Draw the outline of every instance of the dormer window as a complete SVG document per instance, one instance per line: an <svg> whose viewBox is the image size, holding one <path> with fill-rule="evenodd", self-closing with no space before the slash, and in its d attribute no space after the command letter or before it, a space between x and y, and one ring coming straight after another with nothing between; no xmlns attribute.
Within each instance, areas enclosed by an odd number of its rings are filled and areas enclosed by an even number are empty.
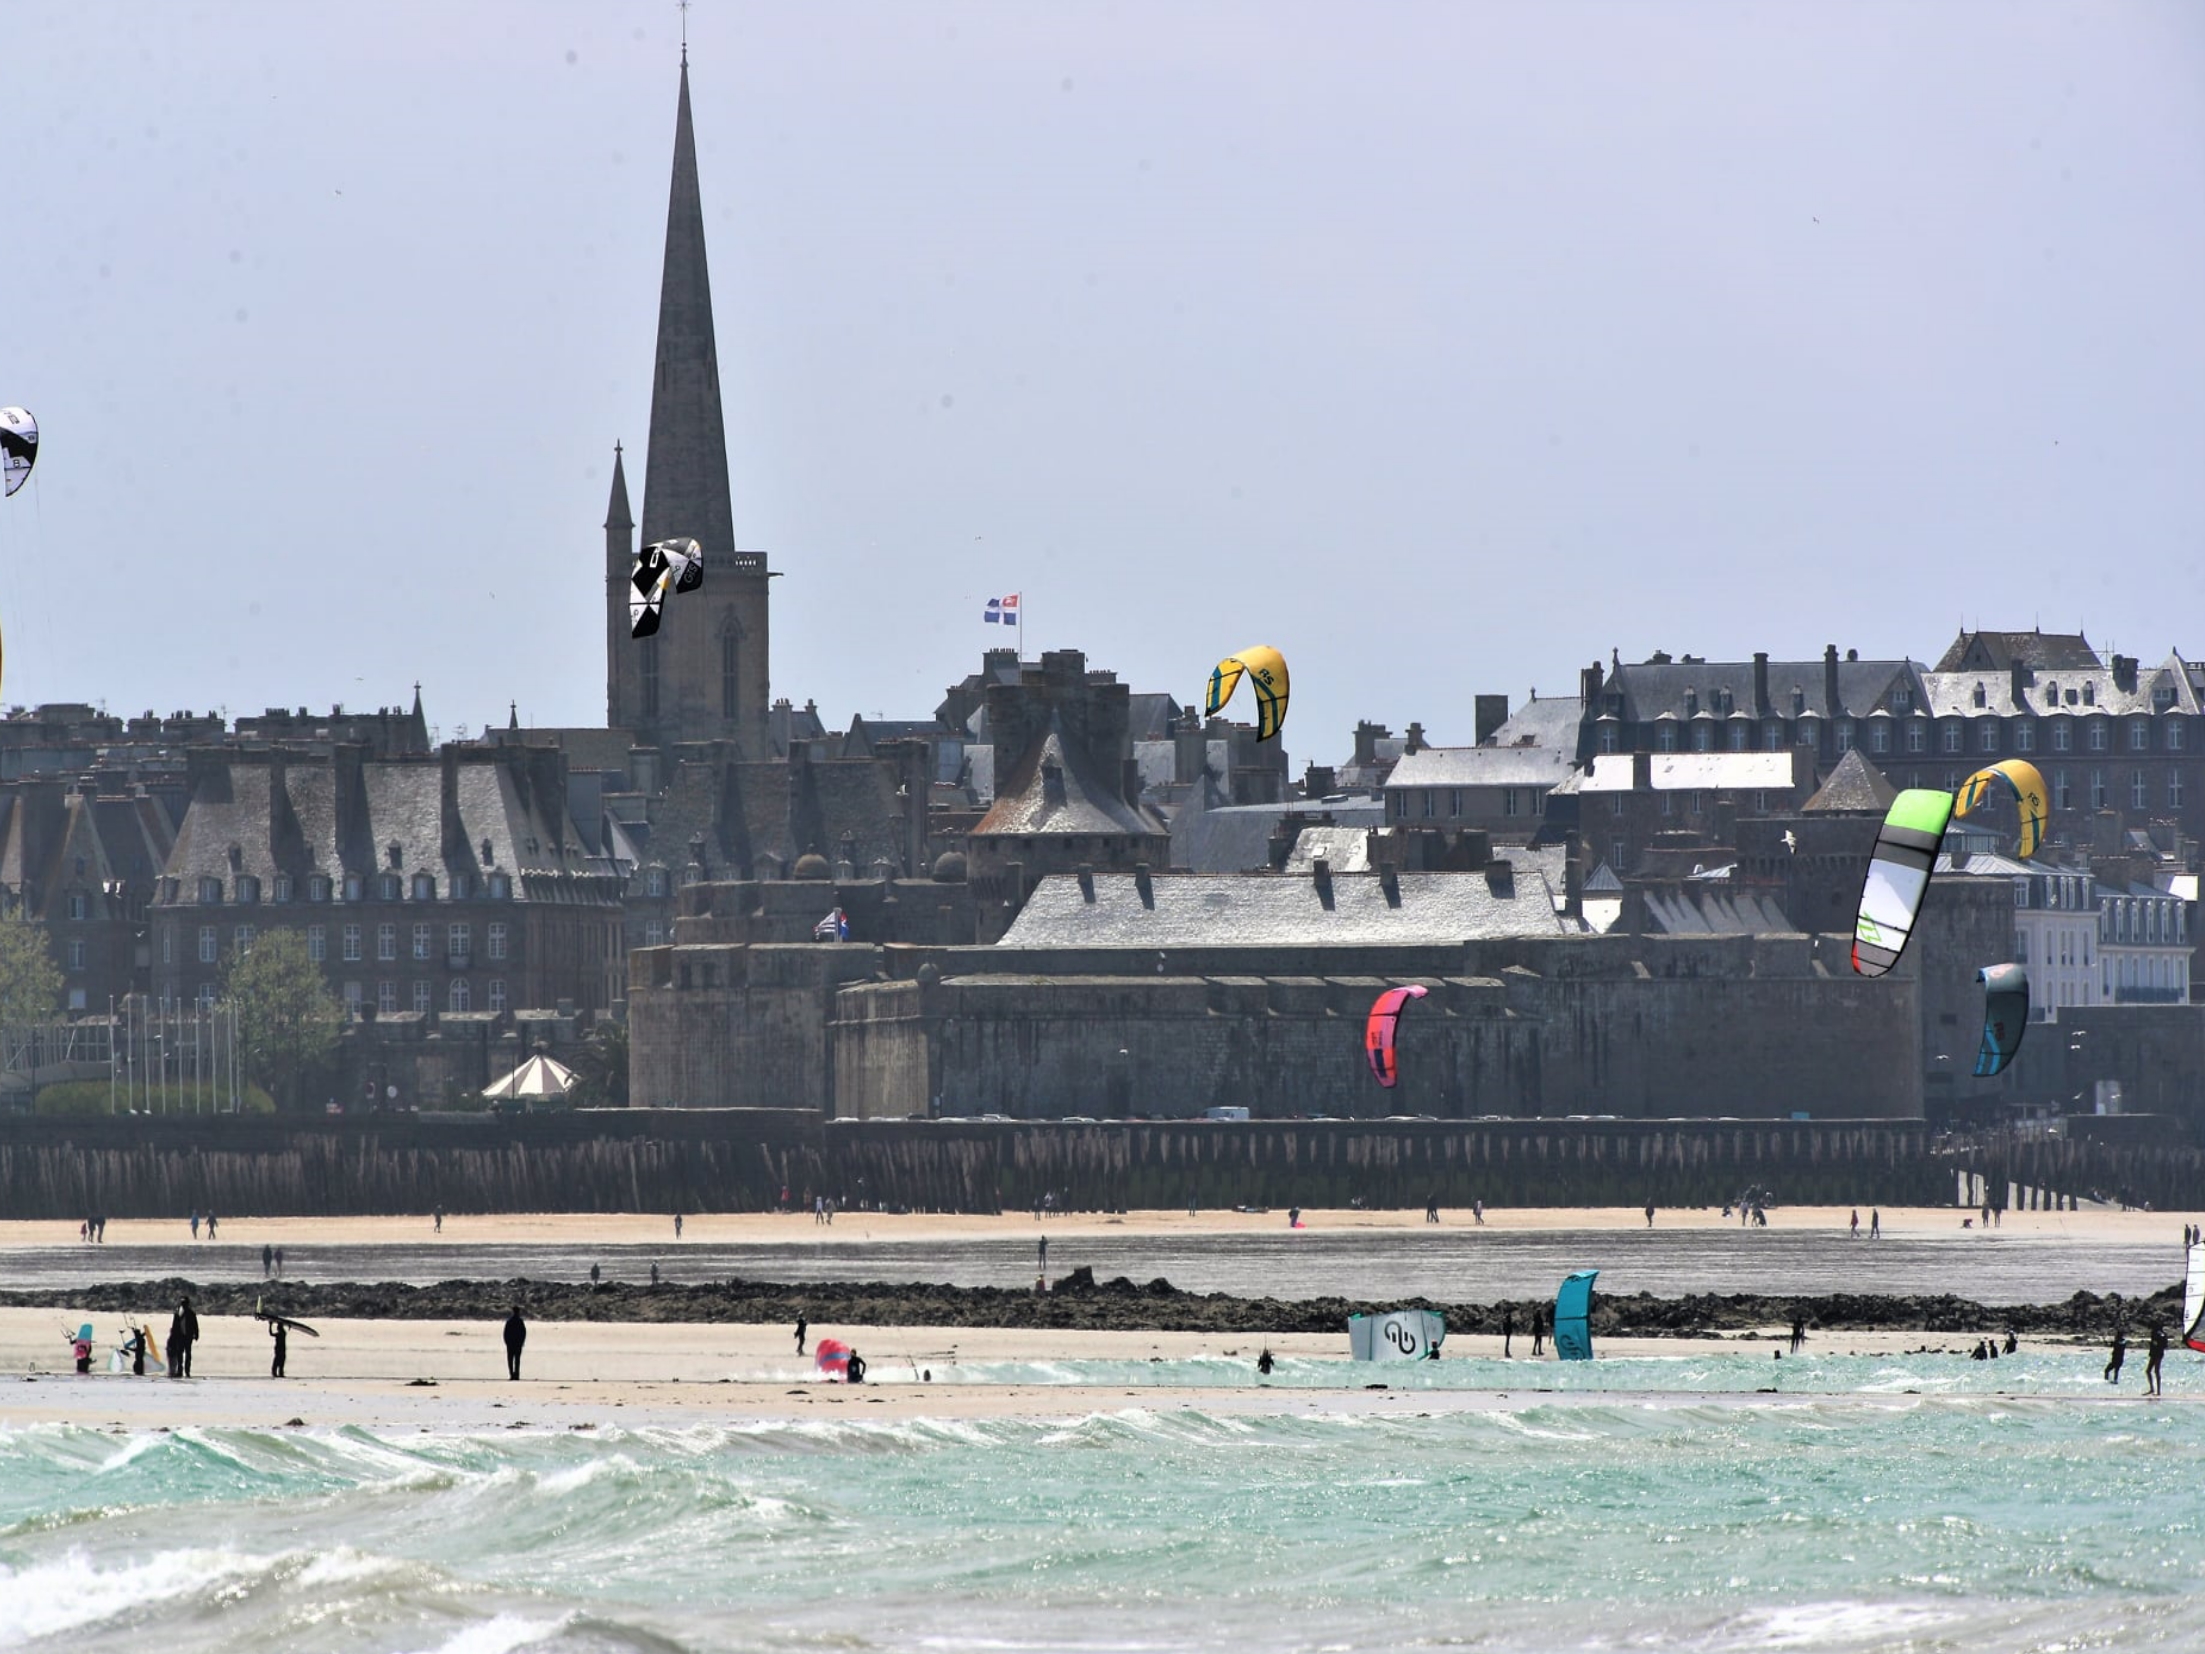
<svg viewBox="0 0 2205 1654"><path fill-rule="evenodd" d="M378 877L378 899L384 901L395 901L400 898L401 880L397 874L386 873Z"/></svg>
<svg viewBox="0 0 2205 1654"><path fill-rule="evenodd" d="M392 841L386 847L386 852L388 867L394 870L401 867L403 858L402 847L397 841Z"/></svg>
<svg viewBox="0 0 2205 1654"><path fill-rule="evenodd" d="M465 900L472 894L472 883L469 875L462 873L453 873L449 879L449 894L452 900ZM429 887L427 899L434 899L434 880L427 881Z"/></svg>
<svg viewBox="0 0 2205 1654"><path fill-rule="evenodd" d="M1898 713L1908 713L1912 711L1913 699L1910 688L1899 688L1891 695L1891 710Z"/></svg>
<svg viewBox="0 0 2205 1654"><path fill-rule="evenodd" d="M646 895L657 899L668 894L668 878L666 870L660 867L654 867L646 873Z"/></svg>
<svg viewBox="0 0 2205 1654"><path fill-rule="evenodd" d="M67 917L73 921L83 921L89 918L89 902L87 894L82 892L71 892L67 899Z"/></svg>
<svg viewBox="0 0 2205 1654"><path fill-rule="evenodd" d="M510 895L510 877L503 873L494 873L488 876L488 896L494 900L508 899Z"/></svg>
<svg viewBox="0 0 2205 1654"><path fill-rule="evenodd" d="M2095 683L2087 680L2082 686L2081 697L2084 705L2095 705Z"/></svg>
<svg viewBox="0 0 2205 1654"><path fill-rule="evenodd" d="M480 843L479 852L479 858L483 866L487 868L494 865L494 851L492 841L485 837Z"/></svg>
<svg viewBox="0 0 2205 1654"><path fill-rule="evenodd" d="M198 883L198 900L201 905L217 905L221 903L223 894L221 879L213 877L202 877Z"/></svg>
<svg viewBox="0 0 2205 1654"><path fill-rule="evenodd" d="M295 884L293 878L287 875L278 875L274 885L274 900L278 903L288 903L295 900Z"/></svg>
<svg viewBox="0 0 2205 1654"><path fill-rule="evenodd" d="M357 903L364 899L364 878L358 874L347 874L343 881L343 900L348 903Z"/></svg>
<svg viewBox="0 0 2205 1654"><path fill-rule="evenodd" d="M310 903L326 903L330 900L332 891L332 882L327 876L319 874L308 877L308 899Z"/></svg>
<svg viewBox="0 0 2205 1654"><path fill-rule="evenodd" d="M1973 695L1973 704L1978 708L1987 707L1987 692L1984 684L1979 682L1974 686Z"/></svg>
<svg viewBox="0 0 2205 1654"><path fill-rule="evenodd" d="M241 904L257 904L260 898L260 880L254 875L240 875L236 881L236 901Z"/></svg>
<svg viewBox="0 0 2205 1654"><path fill-rule="evenodd" d="M419 902L427 902L434 901L436 896L435 879L431 874L415 874L412 883L412 900Z"/></svg>

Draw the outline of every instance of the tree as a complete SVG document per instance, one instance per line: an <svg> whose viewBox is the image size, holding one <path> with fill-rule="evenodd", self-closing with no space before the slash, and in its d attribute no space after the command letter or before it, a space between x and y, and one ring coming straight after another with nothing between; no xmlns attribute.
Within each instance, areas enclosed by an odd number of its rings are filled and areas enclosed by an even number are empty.
<svg viewBox="0 0 2205 1654"><path fill-rule="evenodd" d="M628 1074L629 1042L627 1025L609 1020L601 1021L576 1054L572 1067L579 1080L566 1099L577 1107L628 1107Z"/></svg>
<svg viewBox="0 0 2205 1654"><path fill-rule="evenodd" d="M303 935L295 931L270 931L232 958L223 980L223 996L235 1007L241 1048L247 1070L275 1096L279 1107L299 1107L301 1087L325 1064L334 1049L344 1015L327 986L321 967L309 957Z"/></svg>
<svg viewBox="0 0 2205 1654"><path fill-rule="evenodd" d="M0 920L0 1024L15 1026L52 1021L58 1012L63 988L62 975L52 959L44 924L17 916Z"/></svg>

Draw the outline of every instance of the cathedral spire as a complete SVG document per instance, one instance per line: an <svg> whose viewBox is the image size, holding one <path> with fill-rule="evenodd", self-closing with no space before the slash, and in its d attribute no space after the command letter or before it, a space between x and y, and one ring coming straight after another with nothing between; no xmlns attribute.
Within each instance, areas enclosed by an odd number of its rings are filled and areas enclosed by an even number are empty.
<svg viewBox="0 0 2205 1654"><path fill-rule="evenodd" d="M659 313L642 523L645 544L682 535L698 540L708 572L725 565L734 548L730 485L686 60L681 75Z"/></svg>
<svg viewBox="0 0 2205 1654"><path fill-rule="evenodd" d="M635 527L631 512L622 456L622 446L616 442L614 467L611 484L607 519L603 526L610 533L626 534Z"/></svg>

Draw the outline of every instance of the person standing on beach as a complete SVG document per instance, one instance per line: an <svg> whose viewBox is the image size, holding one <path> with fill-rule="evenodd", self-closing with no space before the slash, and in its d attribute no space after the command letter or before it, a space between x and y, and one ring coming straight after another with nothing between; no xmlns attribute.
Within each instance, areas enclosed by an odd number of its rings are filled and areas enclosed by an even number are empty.
<svg viewBox="0 0 2205 1654"><path fill-rule="evenodd" d="M1850 1238L1857 1239L1860 1233L1860 1221L1858 1216L1857 1207L1850 1214L1849 1233Z"/></svg>
<svg viewBox="0 0 2205 1654"><path fill-rule="evenodd" d="M122 1349L131 1356L133 1376L143 1377L145 1373L146 1353L146 1334L144 1328L129 1328L131 1335L125 1342Z"/></svg>
<svg viewBox="0 0 2205 1654"><path fill-rule="evenodd" d="M2106 1381L2118 1385L2127 1347L2125 1327L2116 1327L2109 1359L2103 1374Z"/></svg>
<svg viewBox="0 0 2205 1654"><path fill-rule="evenodd" d="M444 1210L439 1203L433 1210L433 1233L441 1235L443 1224Z"/></svg>
<svg viewBox="0 0 2205 1654"><path fill-rule="evenodd" d="M272 1274L273 1258L272 1246L264 1242L261 1255L264 1279L268 1278Z"/></svg>
<svg viewBox="0 0 2205 1654"><path fill-rule="evenodd" d="M274 1265L275 1273L278 1278L282 1277L284 1266L284 1254L282 1248L278 1247L274 1249Z"/></svg>
<svg viewBox="0 0 2205 1654"><path fill-rule="evenodd" d="M1047 1251L1048 1243L1047 1239L1045 1235L1039 1237L1038 1250L1038 1265L1042 1274L1046 1274Z"/></svg>
<svg viewBox="0 0 2205 1654"><path fill-rule="evenodd" d="M684 1221L683 1214L677 1212L674 1216L674 1230L676 1239L679 1240L682 1236Z"/></svg>
<svg viewBox="0 0 2205 1654"><path fill-rule="evenodd" d="M1439 1206L1439 1198L1436 1192L1428 1197L1425 1219L1427 1223L1436 1224L1440 1223Z"/></svg>
<svg viewBox="0 0 2205 1654"><path fill-rule="evenodd" d="M189 1213L189 1223L191 1236L194 1241L198 1240L200 1224L200 1214L195 1206Z"/></svg>
<svg viewBox="0 0 2205 1654"><path fill-rule="evenodd" d="M213 1242L217 1237L217 1217L211 1209L206 1216L207 1239Z"/></svg>
<svg viewBox="0 0 2205 1654"><path fill-rule="evenodd" d="M519 1304L514 1304L503 1329L503 1338L507 1355L509 1381L517 1381L520 1376L521 1359L527 1336L527 1329Z"/></svg>
<svg viewBox="0 0 2205 1654"><path fill-rule="evenodd" d="M1806 1336L1805 1316L1796 1312L1791 1323L1790 1338L1790 1351L1796 1355L1802 1350Z"/></svg>
<svg viewBox="0 0 2205 1654"><path fill-rule="evenodd" d="M1515 1330L1515 1318L1512 1306L1504 1308L1502 1321L1503 1351L1504 1359L1512 1359L1511 1341Z"/></svg>
<svg viewBox="0 0 2205 1654"><path fill-rule="evenodd" d="M1654 1222L1656 1209L1653 1203L1649 1200L1644 1208L1644 1214L1647 1226L1650 1230L1654 1226Z"/></svg>
<svg viewBox="0 0 2205 1654"><path fill-rule="evenodd" d="M1872 1240L1880 1238L1880 1209L1872 1209L1869 1234Z"/></svg>
<svg viewBox="0 0 2205 1654"><path fill-rule="evenodd" d="M1275 1361L1268 1347L1264 1347L1260 1352L1256 1365L1256 1369L1260 1375L1267 1377L1274 1370Z"/></svg>
<svg viewBox="0 0 2205 1654"><path fill-rule="evenodd" d="M590 1267L590 1279L593 1287L599 1284L601 1273L600 1265L594 1261Z"/></svg>
<svg viewBox="0 0 2205 1654"><path fill-rule="evenodd" d="M287 1328L281 1318L270 1318L269 1329L273 1342L271 1377L278 1379L284 1378L287 1355Z"/></svg>
<svg viewBox="0 0 2205 1654"><path fill-rule="evenodd" d="M1543 1306L1534 1310L1532 1329L1533 1344L1531 1354L1534 1359L1543 1356L1547 1309Z"/></svg>
<svg viewBox="0 0 2205 1654"><path fill-rule="evenodd" d="M174 1378L190 1377L191 1353L198 1336L198 1324L189 1297L181 1298L169 1329L169 1377Z"/></svg>
<svg viewBox="0 0 2205 1654"><path fill-rule="evenodd" d="M2147 1353L2147 1361L2145 1371L2148 1396L2163 1396L2161 1370L2168 1343L2164 1325L2155 1320L2151 1325Z"/></svg>
<svg viewBox="0 0 2205 1654"><path fill-rule="evenodd" d="M808 1322L801 1310L796 1318L795 1327L796 1352L800 1357L806 1353L806 1341L808 1329Z"/></svg>

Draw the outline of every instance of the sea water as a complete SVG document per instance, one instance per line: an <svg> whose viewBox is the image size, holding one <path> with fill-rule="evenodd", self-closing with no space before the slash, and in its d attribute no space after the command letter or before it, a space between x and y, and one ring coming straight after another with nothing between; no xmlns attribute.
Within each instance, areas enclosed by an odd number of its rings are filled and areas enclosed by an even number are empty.
<svg viewBox="0 0 2205 1654"><path fill-rule="evenodd" d="M63 1425L0 1429L0 1649L200 1651L979 1650L2030 1650L2205 1648L2205 1436L2195 1404L2110 1397L2094 1356L2060 1352L1986 1364L1926 1356L1771 1361L1737 1355L1515 1370L1509 1406L1469 1408L1444 1394L1498 1361L1387 1369L1288 1361L1277 1412L1245 1411L1246 1367L1208 1407L1163 1406L1132 1364L1066 1364L1046 1377L1120 1390L1098 1411L1090 1389L1060 1418L1019 1420L810 1418L657 1428L119 1433ZM1195 1363L1170 1363L1151 1382L1197 1380Z"/></svg>

